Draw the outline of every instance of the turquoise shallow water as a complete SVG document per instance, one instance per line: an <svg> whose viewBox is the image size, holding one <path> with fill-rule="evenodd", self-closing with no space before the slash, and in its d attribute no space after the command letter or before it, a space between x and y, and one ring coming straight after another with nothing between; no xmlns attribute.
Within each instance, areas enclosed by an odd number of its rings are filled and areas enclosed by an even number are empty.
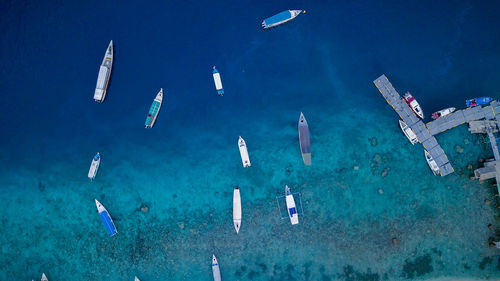
<svg viewBox="0 0 500 281"><path fill-rule="evenodd" d="M433 176L425 161L421 145L410 146L398 127L397 116L371 82L384 72L400 93L410 89L427 113L449 106L463 107L464 99L473 95L498 96L499 30L495 3L460 3L454 5L416 2L352 3L313 3L299 2L256 5L252 3L169 3L146 5L115 2L52 6L44 3L4 2L0 24L6 35L0 38L3 67L0 80L1 126L0 161L7 164L0 169L0 187L4 205L0 212L2 221L0 267L0 280L32 280L45 272L51 280L131 280L135 274L142 280L211 280L211 254L218 256L223 280L408 280L442 278L500 279L499 251L488 247L488 241L499 225L495 204L494 187L468 179L480 158L492 157L487 139L469 134L464 124L437 137L457 172L444 178ZM116 43L116 59L107 101L98 105L91 100L99 63L110 38ZM301 194L305 214L296 227L280 219L275 197L283 194L285 184ZM287 25L265 33L260 28L260 19L289 6L305 7L308 12ZM305 113L311 132L312 167L304 167L298 148L297 121L301 111ZM144 118L159 87L165 88L166 100L153 130L143 130ZM235 184L241 187L243 218L240 234L236 235L232 220L232 192ZM96 211L94 197L105 205L115 222L119 234L109 238ZM243 170L237 146L238 135L245 137L253 167ZM211 78L211 66L218 65L226 91L224 98L217 96ZM90 161L98 150L102 155L101 167L94 183L86 177ZM189 16L193 22L178 25Z"/></svg>

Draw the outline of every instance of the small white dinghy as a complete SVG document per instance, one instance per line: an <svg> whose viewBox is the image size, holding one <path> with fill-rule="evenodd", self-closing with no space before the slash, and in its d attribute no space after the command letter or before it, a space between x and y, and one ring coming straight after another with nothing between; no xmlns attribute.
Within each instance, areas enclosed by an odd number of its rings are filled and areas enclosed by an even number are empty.
<svg viewBox="0 0 500 281"><path fill-rule="evenodd" d="M240 135L239 137L238 144L241 157L242 161L243 167L247 167L251 166L251 162L250 162L248 153L245 141L244 140Z"/></svg>
<svg viewBox="0 0 500 281"><path fill-rule="evenodd" d="M414 132L404 121L400 120L399 119L399 124L401 129L405 135L411 143L413 145L418 142L418 139L415 133Z"/></svg>
<svg viewBox="0 0 500 281"><path fill-rule="evenodd" d="M134 281L140 281L136 275L134 278Z"/></svg>
<svg viewBox="0 0 500 281"><path fill-rule="evenodd" d="M45 274L43 272L42 275L41 281L48 281L48 280Z"/></svg>
<svg viewBox="0 0 500 281"><path fill-rule="evenodd" d="M219 265L217 260L215 256L216 255L213 255L212 260L212 269L213 273L214 281L221 281L221 277Z"/></svg>
<svg viewBox="0 0 500 281"><path fill-rule="evenodd" d="M101 157L99 152L97 152L97 153L94 157L91 163L90 168L88 173L88 177L92 180L94 180L96 175L99 168Z"/></svg>
<svg viewBox="0 0 500 281"><path fill-rule="evenodd" d="M298 215L294 198L291 192L289 187L286 184L285 188L285 192L287 208L289 217L292 225L298 224L299 223L298 219Z"/></svg>
<svg viewBox="0 0 500 281"><path fill-rule="evenodd" d="M233 221L235 229L238 235L241 225L242 217L241 202L240 191L239 187L235 187L234 189L233 196Z"/></svg>
<svg viewBox="0 0 500 281"><path fill-rule="evenodd" d="M457 109L454 107L449 107L451 108L446 108L433 113L432 115L432 119L436 120L440 118L448 115L454 112Z"/></svg>
<svg viewBox="0 0 500 281"><path fill-rule="evenodd" d="M439 167L436 162L428 151L424 149L424 152L426 160L428 164L434 175L438 175L440 170Z"/></svg>

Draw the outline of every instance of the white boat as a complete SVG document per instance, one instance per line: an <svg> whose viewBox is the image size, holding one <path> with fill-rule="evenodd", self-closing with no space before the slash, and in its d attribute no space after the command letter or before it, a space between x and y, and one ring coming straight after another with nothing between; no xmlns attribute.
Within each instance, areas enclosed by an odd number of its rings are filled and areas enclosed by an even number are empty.
<svg viewBox="0 0 500 281"><path fill-rule="evenodd" d="M302 10L286 10L268 18L264 19L262 23L262 27L265 29L268 29L285 23L292 20L297 17L297 16L303 12Z"/></svg>
<svg viewBox="0 0 500 281"><path fill-rule="evenodd" d="M235 187L237 188L234 188L233 197L233 221L235 229L238 235L241 225L242 217L241 202L240 191L239 187Z"/></svg>
<svg viewBox="0 0 500 281"><path fill-rule="evenodd" d="M399 119L399 124L401 129L405 135L411 143L413 145L418 142L418 139L415 133L414 132L404 121L400 120Z"/></svg>
<svg viewBox="0 0 500 281"><path fill-rule="evenodd" d="M134 278L134 281L140 281L138 277L136 275Z"/></svg>
<svg viewBox="0 0 500 281"><path fill-rule="evenodd" d="M440 170L436 162L428 151L424 149L424 152L426 160L430 168L434 174L434 175L438 175L440 172Z"/></svg>
<svg viewBox="0 0 500 281"><path fill-rule="evenodd" d="M219 265L217 260L215 256L216 255L213 255L212 260L212 269L213 273L214 281L221 281L221 277Z"/></svg>
<svg viewBox="0 0 500 281"><path fill-rule="evenodd" d="M289 217L292 225L298 224L299 223L298 219L298 215L297 211L296 206L293 195L290 190L290 189L286 184L285 189L286 203Z"/></svg>
<svg viewBox="0 0 500 281"><path fill-rule="evenodd" d="M44 273L42 273L41 281L48 281L48 279Z"/></svg>
<svg viewBox="0 0 500 281"><path fill-rule="evenodd" d="M94 100L98 102L103 102L106 96L107 89L109 82L111 74L113 62L113 41L111 40L109 44L104 57L102 63L100 67L94 95Z"/></svg>
<svg viewBox="0 0 500 281"><path fill-rule="evenodd" d="M213 77L215 85L217 92L220 96L223 96L224 92L223 86L222 85L220 73L218 71L214 65L213 67Z"/></svg>
<svg viewBox="0 0 500 281"><path fill-rule="evenodd" d="M154 125L161 108L163 97L163 90L162 87L156 96L149 110L145 123L145 128L152 128Z"/></svg>
<svg viewBox="0 0 500 281"><path fill-rule="evenodd" d="M250 162L248 153L245 141L244 140L240 135L239 137L238 144L241 157L242 161L243 167L247 167L251 166L251 162Z"/></svg>
<svg viewBox="0 0 500 281"><path fill-rule="evenodd" d="M433 119L435 120L441 117L447 116L448 115L452 113L457 109L453 107L451 107L449 108L443 109L433 113L432 116Z"/></svg>
<svg viewBox="0 0 500 281"><path fill-rule="evenodd" d="M92 180L94 180L98 171L101 159L100 153L98 151L97 153L92 160L88 174L88 177Z"/></svg>
<svg viewBox="0 0 500 281"><path fill-rule="evenodd" d="M409 91L403 97L403 98L405 101L410 107L415 114L417 116L421 119L425 119L424 118L423 112L419 104Z"/></svg>

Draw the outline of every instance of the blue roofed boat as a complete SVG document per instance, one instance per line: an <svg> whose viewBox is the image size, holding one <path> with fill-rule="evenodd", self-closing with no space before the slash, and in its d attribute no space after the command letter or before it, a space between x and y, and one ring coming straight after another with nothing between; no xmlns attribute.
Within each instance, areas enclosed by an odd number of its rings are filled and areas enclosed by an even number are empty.
<svg viewBox="0 0 500 281"><path fill-rule="evenodd" d="M149 110L145 123L145 128L152 128L154 125L161 108L163 97L163 89L161 88L154 100Z"/></svg>
<svg viewBox="0 0 500 281"><path fill-rule="evenodd" d="M493 98L489 97L479 97L477 98L466 100L466 103L467 107L471 107L481 105L485 105L493 101Z"/></svg>
<svg viewBox="0 0 500 281"><path fill-rule="evenodd" d="M262 26L264 29L268 29L282 24L294 19L296 17L304 11L300 10L286 10L275 15L267 18L262 22Z"/></svg>
<svg viewBox="0 0 500 281"><path fill-rule="evenodd" d="M99 201L95 199L96 205L100 216L110 236L112 236L116 234L117 232L116 228L112 219L109 214L105 208Z"/></svg>
<svg viewBox="0 0 500 281"><path fill-rule="evenodd" d="M215 85L218 95L223 96L224 92L223 86L222 85L221 78L220 74L215 66L213 66L213 77Z"/></svg>

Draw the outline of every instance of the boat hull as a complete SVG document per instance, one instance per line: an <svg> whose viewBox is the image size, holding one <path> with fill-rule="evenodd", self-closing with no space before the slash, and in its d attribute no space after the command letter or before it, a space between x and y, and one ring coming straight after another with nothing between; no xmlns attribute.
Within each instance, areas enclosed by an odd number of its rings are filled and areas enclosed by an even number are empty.
<svg viewBox="0 0 500 281"><path fill-rule="evenodd" d="M477 97L479 98L469 99L471 100L466 100L466 103L467 107L471 107L481 105L485 105L493 101L493 98L489 97Z"/></svg>
<svg viewBox="0 0 500 281"><path fill-rule="evenodd" d="M248 153L247 149L246 144L243 138L240 135L238 142L239 149L243 167L249 167L251 166L251 162L250 162Z"/></svg>
<svg viewBox="0 0 500 281"><path fill-rule="evenodd" d="M438 175L440 172L439 166L437 164L428 151L424 149L424 155L429 166L434 175Z"/></svg>
<svg viewBox="0 0 500 281"><path fill-rule="evenodd" d="M290 21L297 17L302 11L303 10L286 10L275 15L267 18L263 20L262 25L263 29L269 29L285 23Z"/></svg>
<svg viewBox="0 0 500 281"><path fill-rule="evenodd" d="M302 112L301 112L298 123L298 127L299 143L302 157L305 165L311 165L311 159L310 140L309 129L308 124Z"/></svg>
<svg viewBox="0 0 500 281"><path fill-rule="evenodd" d="M88 174L88 178L92 180L96 179L95 178L100 165L101 158L99 153L97 153L95 157L93 159L90 166Z"/></svg>
<svg viewBox="0 0 500 281"><path fill-rule="evenodd" d="M299 223L297 209L296 210L296 205L294 199L293 194L291 194L290 190L287 185L285 188L285 190L286 202L288 214L292 225L298 224Z"/></svg>
<svg viewBox="0 0 500 281"><path fill-rule="evenodd" d="M152 128L154 125L159 114L162 105L163 95L163 89L161 89L155 98L148 112L148 114L145 123L145 128Z"/></svg>
<svg viewBox="0 0 500 281"><path fill-rule="evenodd" d="M106 51L104 58L100 67L98 77L94 94L94 100L100 103L104 101L105 99L110 78L113 64L113 41L111 40Z"/></svg>
<svg viewBox="0 0 500 281"><path fill-rule="evenodd" d="M218 94L218 95L223 96L224 94L224 90L222 85L220 73L218 71L214 65L213 70L213 77L216 90Z"/></svg>
<svg viewBox="0 0 500 281"><path fill-rule="evenodd" d="M117 232L116 228L112 219L108 212L105 208L99 201L95 200L99 215L107 231L110 236L114 236Z"/></svg>
<svg viewBox="0 0 500 281"><path fill-rule="evenodd" d="M404 121L400 120L399 121L399 125L402 131L407 138L410 142L413 145L418 142L418 139L416 135L413 131Z"/></svg>
<svg viewBox="0 0 500 281"><path fill-rule="evenodd" d="M212 268L214 281L221 281L221 275L219 265L217 260L215 256L216 255L213 255L212 260Z"/></svg>
<svg viewBox="0 0 500 281"><path fill-rule="evenodd" d="M423 112L419 104L415 98L408 92L404 95L404 97L403 98L410 108L411 108L415 115L421 119L425 119L424 118Z"/></svg>
<svg viewBox="0 0 500 281"><path fill-rule="evenodd" d="M443 109L433 113L432 116L433 119L436 120L442 117L444 117L451 114L452 113L457 109L453 107L451 107L449 108Z"/></svg>
<svg viewBox="0 0 500 281"><path fill-rule="evenodd" d="M235 229L238 235L241 226L242 218L241 201L240 192L240 188L236 187L233 192L233 221Z"/></svg>

